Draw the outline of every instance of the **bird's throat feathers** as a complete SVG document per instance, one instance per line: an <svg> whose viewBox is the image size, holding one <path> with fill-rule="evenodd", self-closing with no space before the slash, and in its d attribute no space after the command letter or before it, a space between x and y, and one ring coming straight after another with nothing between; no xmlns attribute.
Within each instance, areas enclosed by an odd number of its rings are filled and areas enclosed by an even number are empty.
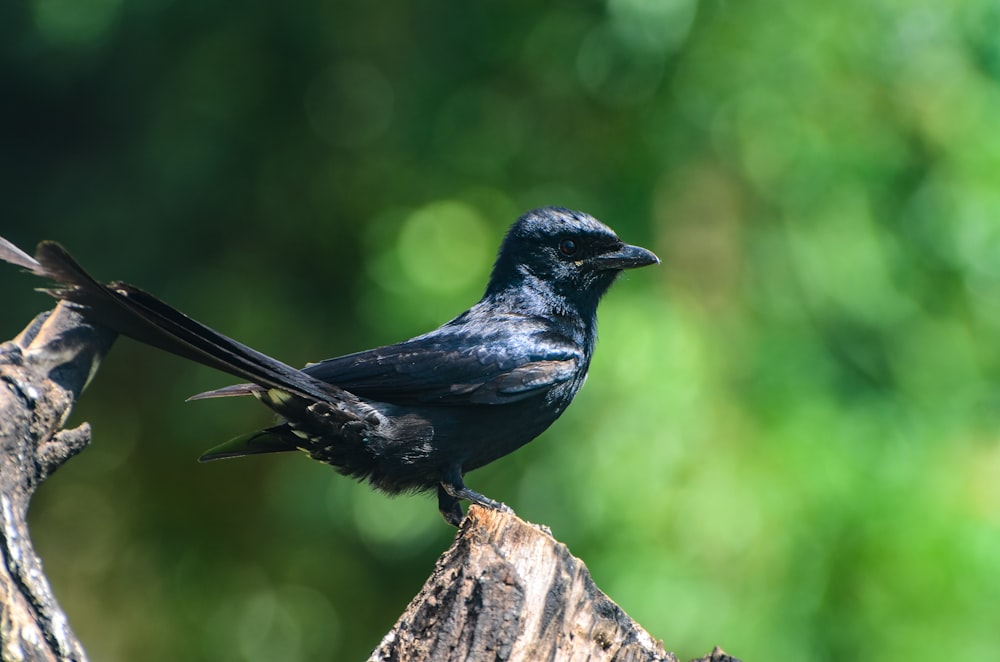
<svg viewBox="0 0 1000 662"><path fill-rule="evenodd" d="M487 292L480 304L491 310L501 310L514 315L522 315L557 322L566 336L572 338L587 350L587 356L593 351L597 334L597 309L599 300L607 286L596 292L592 289L575 290L564 293L552 283L527 272L522 273L514 286Z"/></svg>

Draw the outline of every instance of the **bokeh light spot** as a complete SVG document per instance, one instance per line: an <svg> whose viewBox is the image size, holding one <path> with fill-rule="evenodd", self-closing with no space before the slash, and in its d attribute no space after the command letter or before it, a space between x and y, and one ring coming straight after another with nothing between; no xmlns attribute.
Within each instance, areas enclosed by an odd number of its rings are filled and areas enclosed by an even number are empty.
<svg viewBox="0 0 1000 662"><path fill-rule="evenodd" d="M250 662L273 660L302 661L316 659L331 649L339 634L337 616L330 603L323 595L313 589L294 585L285 585L274 587L264 587L227 605L225 611L220 610L216 620L219 626L232 632L234 644L239 647L240 659Z"/></svg>
<svg viewBox="0 0 1000 662"><path fill-rule="evenodd" d="M407 557L420 552L440 526L439 519L427 516L434 510L429 499L416 496L407 496L394 499L370 490L362 490L355 494L353 505L354 519L361 537L374 553L385 558Z"/></svg>
<svg viewBox="0 0 1000 662"><path fill-rule="evenodd" d="M121 10L122 0L34 0L32 7L36 27L41 36L52 45L76 47L91 45L101 40L117 22Z"/></svg>
<svg viewBox="0 0 1000 662"><path fill-rule="evenodd" d="M633 48L608 26L599 26L589 33L580 46L577 59L577 73L582 86L595 97L605 103L622 106L632 105L649 98L655 92L661 81L664 68L664 59Z"/></svg>
<svg viewBox="0 0 1000 662"><path fill-rule="evenodd" d="M463 202L448 200L433 203L415 211L406 220L398 239L397 252L406 277L425 290L447 292L460 290L482 279L485 265L490 262L489 234L487 224L478 211Z"/></svg>
<svg viewBox="0 0 1000 662"><path fill-rule="evenodd" d="M608 0L608 10L612 17L614 29L632 49L661 54L674 49L680 45L688 34L694 19L697 5L693 0Z"/></svg>

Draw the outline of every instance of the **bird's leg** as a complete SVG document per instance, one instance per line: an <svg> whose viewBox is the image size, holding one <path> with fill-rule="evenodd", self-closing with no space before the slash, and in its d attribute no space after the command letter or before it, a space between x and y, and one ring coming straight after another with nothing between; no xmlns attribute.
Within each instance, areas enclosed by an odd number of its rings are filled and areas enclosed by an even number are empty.
<svg viewBox="0 0 1000 662"><path fill-rule="evenodd" d="M447 505L442 499L442 492L452 500L463 499L490 509L513 514L513 510L505 504L491 499L466 487L460 473L452 470L439 485L439 509ZM445 519L451 522L449 516L445 513ZM461 513L456 501L455 508ZM448 512L453 514L454 510Z"/></svg>
<svg viewBox="0 0 1000 662"><path fill-rule="evenodd" d="M439 484L438 489L438 498L439 510L445 521L453 526L458 527L464 517L464 514L458 499L448 493L443 484Z"/></svg>

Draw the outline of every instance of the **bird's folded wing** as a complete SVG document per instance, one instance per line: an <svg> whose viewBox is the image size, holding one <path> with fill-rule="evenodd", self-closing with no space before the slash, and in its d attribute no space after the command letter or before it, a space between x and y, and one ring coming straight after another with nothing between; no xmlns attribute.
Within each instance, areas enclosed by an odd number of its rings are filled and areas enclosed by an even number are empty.
<svg viewBox="0 0 1000 662"><path fill-rule="evenodd" d="M307 366L302 371L317 379L333 384L364 398L403 405L432 404L450 405L471 404L503 404L534 396L560 383L573 379L582 368L583 353L570 342L551 338L534 337L529 341L509 343L509 338L467 339L459 343L451 335L442 337L422 337L403 343L336 358Z"/></svg>

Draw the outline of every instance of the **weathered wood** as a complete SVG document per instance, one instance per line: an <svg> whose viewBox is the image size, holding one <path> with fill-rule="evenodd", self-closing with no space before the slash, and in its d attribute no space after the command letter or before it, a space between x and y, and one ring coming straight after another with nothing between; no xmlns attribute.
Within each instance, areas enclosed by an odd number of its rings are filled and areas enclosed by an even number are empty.
<svg viewBox="0 0 1000 662"><path fill-rule="evenodd" d="M86 661L86 655L54 596L32 544L25 519L29 504L36 487L71 457L88 445L91 436L87 423L69 431L62 429L75 401L116 337L115 333L92 325L66 304L61 303L52 311L38 316L17 338L0 346L0 656L5 661Z"/></svg>
<svg viewBox="0 0 1000 662"><path fill-rule="evenodd" d="M691 661L693 662L740 662L740 660L729 655L717 645L710 654L696 660Z"/></svg>
<svg viewBox="0 0 1000 662"><path fill-rule="evenodd" d="M514 515L472 506L452 546L439 560L430 578L371 656L368 662L512 661L554 661L677 662L677 658L637 624L621 608L597 588L585 566L545 529L524 522ZM704 659L719 662L730 660L720 649Z"/></svg>

